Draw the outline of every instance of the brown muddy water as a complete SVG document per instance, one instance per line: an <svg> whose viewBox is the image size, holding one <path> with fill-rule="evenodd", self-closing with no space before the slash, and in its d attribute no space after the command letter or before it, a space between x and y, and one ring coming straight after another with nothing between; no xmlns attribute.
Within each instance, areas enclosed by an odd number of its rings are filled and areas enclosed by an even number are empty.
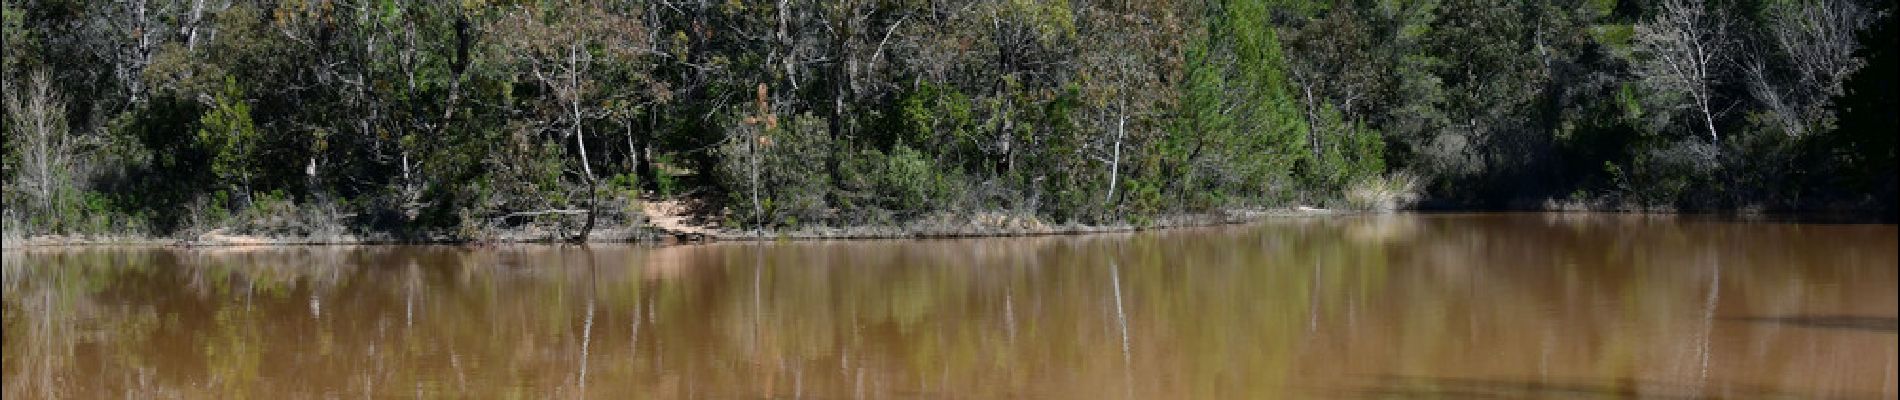
<svg viewBox="0 0 1900 400"><path fill-rule="evenodd" d="M4 252L4 394L6 398L1021 398L1896 398L1896 225L1811 224L1705 218L1571 214L1502 214L1290 218L1232 227L1066 237L641 246L138 248L42 249Z"/></svg>

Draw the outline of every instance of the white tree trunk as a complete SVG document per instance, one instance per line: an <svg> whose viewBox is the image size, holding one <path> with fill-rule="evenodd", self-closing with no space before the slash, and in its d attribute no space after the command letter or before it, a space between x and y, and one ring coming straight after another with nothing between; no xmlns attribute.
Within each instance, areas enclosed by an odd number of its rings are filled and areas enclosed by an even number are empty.
<svg viewBox="0 0 1900 400"><path fill-rule="evenodd" d="M204 9L204 0L195 0L191 8L189 18L183 29L186 37L187 51L195 50L198 36L198 26L201 22Z"/></svg>
<svg viewBox="0 0 1900 400"><path fill-rule="evenodd" d="M579 155L584 176L588 180L592 180L594 176L592 172L582 130L579 123L580 114L578 111L578 105L575 106L576 111L574 114L576 122L572 128L572 135L574 136Z"/></svg>
<svg viewBox="0 0 1900 400"><path fill-rule="evenodd" d="M1317 135L1320 128L1316 113L1316 101L1313 94L1312 85L1305 83L1302 87L1304 95L1304 107L1308 125L1306 133L1309 143L1310 151L1316 163L1322 156L1320 140Z"/></svg>
<svg viewBox="0 0 1900 400"><path fill-rule="evenodd" d="M412 171L410 157L410 150L405 148L400 151L400 159L404 196L405 201L415 200L416 192ZM311 170L314 173L314 158Z"/></svg>
<svg viewBox="0 0 1900 400"><path fill-rule="evenodd" d="M1700 108L1705 124L1705 126L1712 143L1719 144L1720 141L1718 133L1713 123L1712 113L1710 107L1710 103L1705 94L1700 103Z"/></svg>
<svg viewBox="0 0 1900 400"><path fill-rule="evenodd" d="M591 171L589 159L581 125L582 121L580 88L578 83L579 67L579 44L572 44L570 48L570 56L568 72L570 90L569 98L573 121L571 127L571 133L575 139L585 180L592 181L594 176Z"/></svg>
<svg viewBox="0 0 1900 400"><path fill-rule="evenodd" d="M1119 172L1119 165L1121 158L1121 149L1123 140L1125 136L1126 110L1125 105L1118 107L1118 119L1116 131L1116 137L1113 144L1112 156L1110 164L1110 180L1106 197L1105 202L1113 205L1116 195Z"/></svg>
<svg viewBox="0 0 1900 400"><path fill-rule="evenodd" d="M762 229L762 220L763 216L762 205L759 196L760 187L759 166L760 162L759 143L756 132L748 141L748 145L750 156L750 164L749 172L751 183L751 199L754 210L755 230Z"/></svg>

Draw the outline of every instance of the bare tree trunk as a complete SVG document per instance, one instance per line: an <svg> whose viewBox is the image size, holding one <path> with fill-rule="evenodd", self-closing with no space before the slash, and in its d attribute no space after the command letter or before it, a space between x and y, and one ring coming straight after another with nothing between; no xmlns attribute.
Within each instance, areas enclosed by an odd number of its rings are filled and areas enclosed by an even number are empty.
<svg viewBox="0 0 1900 400"><path fill-rule="evenodd" d="M570 55L568 72L570 91L569 97L573 120L571 127L571 132L574 137L581 160L582 169L585 179L591 183L593 176L591 169L582 129L582 120L580 90L578 79L580 72L578 68L579 49L578 44L572 44L570 48Z"/></svg>
<svg viewBox="0 0 1900 400"><path fill-rule="evenodd" d="M791 49L792 45L788 29L789 22L788 9L788 0L778 0L776 11L777 16L776 37L781 46L787 49ZM786 55L780 58L781 65L794 93L798 90L798 79L793 52L788 50ZM776 57L776 49L773 53Z"/></svg>
<svg viewBox="0 0 1900 400"><path fill-rule="evenodd" d="M748 145L750 156L749 172L751 183L751 199L754 209L755 231L762 229L762 222L763 214L762 205L759 196L760 187L759 166L760 162L759 145L756 132L748 141Z"/></svg>
<svg viewBox="0 0 1900 400"><path fill-rule="evenodd" d="M126 67L121 69L121 78L126 82L131 103L143 103L146 90L144 80L140 75L150 63L155 44L152 39L154 35L150 30L149 2L145 0L136 0L130 6L132 10L132 31L135 35L135 44L129 65L119 64Z"/></svg>
<svg viewBox="0 0 1900 400"><path fill-rule="evenodd" d="M1121 149L1123 140L1125 136L1126 112L1126 104L1118 105L1118 119L1116 131L1116 137L1113 143L1112 156L1110 166L1110 180L1106 197L1104 201L1112 205L1115 199L1119 174L1119 166L1121 159Z"/></svg>
<svg viewBox="0 0 1900 400"><path fill-rule="evenodd" d="M1705 126L1712 143L1719 144L1720 142L1718 133L1713 123L1713 120L1710 103L1706 95L1700 96L1699 107L1705 123Z"/></svg>
<svg viewBox="0 0 1900 400"><path fill-rule="evenodd" d="M572 243L579 244L585 244L592 230L595 226L599 208L597 182L590 177L587 181L588 185L589 199L589 204L586 217L578 235L568 240Z"/></svg>
<svg viewBox="0 0 1900 400"><path fill-rule="evenodd" d="M578 121L580 117L578 106L576 103L574 115L576 122L572 129L572 135L574 136L581 163L583 175L586 179L591 181L594 176L591 171L589 159L582 130Z"/></svg>
<svg viewBox="0 0 1900 400"><path fill-rule="evenodd" d="M572 243L581 244L585 243L596 223L599 207L597 181L591 170L591 165L584 137L582 105L582 88L578 80L583 71L585 61L581 60L580 44L576 42L569 45L569 58L566 72L568 83L565 91L571 114L570 133L574 138L580 161L583 181L587 184L588 198L588 206L586 219L577 236L568 240Z"/></svg>
<svg viewBox="0 0 1900 400"><path fill-rule="evenodd" d="M404 194L403 195L406 201L412 198L415 192L410 160L410 151L405 148L400 150L400 160Z"/></svg>
<svg viewBox="0 0 1900 400"><path fill-rule="evenodd" d="M1306 117L1308 123L1306 135L1308 139L1310 150L1315 161L1318 162L1322 155L1320 139L1317 137L1319 126L1315 110L1315 101L1311 84L1302 85L1304 96L1304 105Z"/></svg>
<svg viewBox="0 0 1900 400"><path fill-rule="evenodd" d="M195 50L198 36L198 27L202 20L205 0L194 0L189 15L189 19L183 28L186 39L186 45L187 51Z"/></svg>
<svg viewBox="0 0 1900 400"><path fill-rule="evenodd" d="M314 155L307 158L307 163L305 168L306 178L306 185L311 192L316 192L319 182L317 156Z"/></svg>

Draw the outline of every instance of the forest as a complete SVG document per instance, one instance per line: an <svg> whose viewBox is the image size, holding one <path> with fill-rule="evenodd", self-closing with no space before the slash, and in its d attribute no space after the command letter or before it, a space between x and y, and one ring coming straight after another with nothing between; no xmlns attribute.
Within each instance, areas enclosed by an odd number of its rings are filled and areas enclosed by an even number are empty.
<svg viewBox="0 0 1900 400"><path fill-rule="evenodd" d="M745 229L886 225L928 218L996 213L1064 223L1144 225L1166 215L1305 206L1346 209L1510 210L1553 209L1689 212L1856 212L1895 216L1897 127L1894 2L1878 0L653 0L641 1L1 0L4 35L0 177L6 235L182 235L221 229L298 234L361 232L476 238L527 220L587 215L582 235L596 224L638 224L640 202L687 198L720 226Z"/></svg>

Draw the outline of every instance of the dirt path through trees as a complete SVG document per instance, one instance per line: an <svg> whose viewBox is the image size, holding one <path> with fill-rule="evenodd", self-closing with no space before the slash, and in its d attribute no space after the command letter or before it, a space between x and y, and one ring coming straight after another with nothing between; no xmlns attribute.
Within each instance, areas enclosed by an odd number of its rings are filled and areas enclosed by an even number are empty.
<svg viewBox="0 0 1900 400"><path fill-rule="evenodd" d="M666 200L655 199L642 201L642 210L651 226L675 237L697 238L702 239L720 237L721 230L693 212L693 207L685 201L676 199Z"/></svg>

